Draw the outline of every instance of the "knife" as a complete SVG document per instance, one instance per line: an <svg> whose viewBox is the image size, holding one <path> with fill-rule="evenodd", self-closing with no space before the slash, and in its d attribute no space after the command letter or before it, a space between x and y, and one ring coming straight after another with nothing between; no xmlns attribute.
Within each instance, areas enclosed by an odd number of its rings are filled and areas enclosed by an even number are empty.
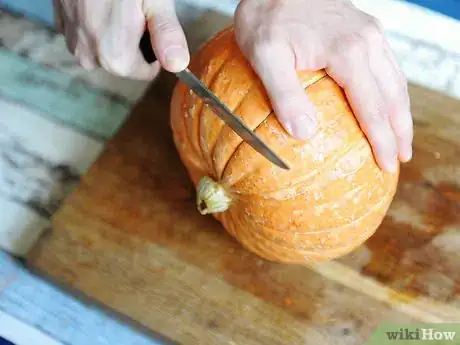
<svg viewBox="0 0 460 345"><path fill-rule="evenodd" d="M187 67L185 70L175 73L178 78L183 82L209 106L214 112L217 115L239 135L242 139L267 159L276 165L284 169L289 170L289 166L260 139L240 118L233 114L229 108L224 103L219 100L217 96L202 83L200 79L195 76ZM149 63L154 63L157 59L153 51L148 30L145 30L140 42L139 46L143 55L145 60Z"/></svg>

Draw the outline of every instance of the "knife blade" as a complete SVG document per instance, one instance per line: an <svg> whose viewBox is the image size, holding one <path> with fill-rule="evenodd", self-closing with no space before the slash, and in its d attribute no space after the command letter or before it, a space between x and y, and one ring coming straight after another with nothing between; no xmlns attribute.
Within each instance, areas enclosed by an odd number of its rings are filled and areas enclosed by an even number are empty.
<svg viewBox="0 0 460 345"><path fill-rule="evenodd" d="M211 108L216 115L220 118L235 132L254 149L271 162L283 169L289 170L289 166L274 152L238 117L210 90L203 84L201 80L197 77L187 68L185 70L175 73L177 77L189 87L195 94L201 98L203 102ZM152 63L157 60L150 43L150 35L147 29L142 37L139 45L144 58L148 63Z"/></svg>

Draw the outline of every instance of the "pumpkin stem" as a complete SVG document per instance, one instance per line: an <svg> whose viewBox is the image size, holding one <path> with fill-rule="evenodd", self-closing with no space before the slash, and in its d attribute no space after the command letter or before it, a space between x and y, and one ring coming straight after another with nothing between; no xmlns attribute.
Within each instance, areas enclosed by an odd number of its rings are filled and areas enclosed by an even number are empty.
<svg viewBox="0 0 460 345"><path fill-rule="evenodd" d="M197 190L197 197L196 199L198 211L203 215L213 213L222 212L226 211L229 207L231 203L231 199L226 190L220 185L208 176L204 176L199 182Z"/></svg>

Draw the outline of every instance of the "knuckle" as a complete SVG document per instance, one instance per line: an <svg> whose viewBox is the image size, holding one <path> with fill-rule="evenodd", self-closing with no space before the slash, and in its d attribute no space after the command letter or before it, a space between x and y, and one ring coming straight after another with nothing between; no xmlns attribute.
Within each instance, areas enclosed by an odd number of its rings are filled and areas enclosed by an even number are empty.
<svg viewBox="0 0 460 345"><path fill-rule="evenodd" d="M77 45L74 55L80 66L87 70L91 67L89 63L88 64L89 58L87 53L82 50L80 45Z"/></svg>
<svg viewBox="0 0 460 345"><path fill-rule="evenodd" d="M383 154L387 154L392 156L396 155L397 149L397 147L395 139L393 135L392 136L390 132L386 133L376 132L375 133L371 133L371 138L372 146L382 153Z"/></svg>
<svg viewBox="0 0 460 345"><path fill-rule="evenodd" d="M162 18L155 23L153 31L153 34L170 35L175 35L180 34L180 27L178 22L174 16L169 15Z"/></svg>
<svg viewBox="0 0 460 345"><path fill-rule="evenodd" d="M126 66L127 65L119 64L112 64L110 70L112 73L122 77L129 77L131 72L131 69Z"/></svg>
<svg viewBox="0 0 460 345"><path fill-rule="evenodd" d="M389 76L393 79L389 79L392 83L387 85L382 91L383 97L385 97L388 109L392 113L401 112L401 108L410 107L410 97L408 89L408 84L403 79L404 77L398 74L393 76Z"/></svg>
<svg viewBox="0 0 460 345"><path fill-rule="evenodd" d="M254 31L254 27L258 27L252 11L248 10L248 2L244 1L240 1L235 11L234 18L234 26L236 37L239 42L238 43L243 47L248 46L249 42L253 40L252 32Z"/></svg>
<svg viewBox="0 0 460 345"><path fill-rule="evenodd" d="M279 31L275 29L277 28L274 26L268 26L265 25L257 27L254 31L254 39L257 44L261 45L269 43L270 44L276 43L279 39Z"/></svg>
<svg viewBox="0 0 460 345"><path fill-rule="evenodd" d="M409 105L409 97L407 93L403 83L402 83L397 80L396 79L392 86L392 88L388 87L384 90L384 94L387 100L387 104L390 111L397 111L401 106L405 106Z"/></svg>
<svg viewBox="0 0 460 345"><path fill-rule="evenodd" d="M335 50L333 54L348 62L349 64L365 54L367 55L370 49L375 46L383 43L384 33L384 29L378 20L368 15L368 19L358 32L351 32L345 35L339 37L339 38L335 45Z"/></svg>
<svg viewBox="0 0 460 345"><path fill-rule="evenodd" d="M387 107L382 104L381 105L381 106L376 109L376 110L371 112L369 115L369 120L373 125L385 128L388 127L388 118L389 120L388 111L388 107Z"/></svg>
<svg viewBox="0 0 460 345"><path fill-rule="evenodd" d="M129 77L132 69L132 64L129 58L129 56L118 49L112 44L112 40L103 38L99 43L98 48L98 58L100 66L109 72L116 75L123 77Z"/></svg>
<svg viewBox="0 0 460 345"><path fill-rule="evenodd" d="M361 60L360 57L367 53L367 45L362 36L355 33L354 33L344 36L346 37L341 37L340 41L337 45L334 55L339 58L349 67L354 64L357 59Z"/></svg>
<svg viewBox="0 0 460 345"><path fill-rule="evenodd" d="M78 57L79 64L85 69L88 70L93 70L96 66L96 64L94 62L94 57L89 55L90 54L86 54Z"/></svg>
<svg viewBox="0 0 460 345"><path fill-rule="evenodd" d="M242 24L246 24L248 17L248 15L252 15L250 11L248 11L248 6L249 2L245 1L240 1L236 7L234 14L234 16L235 24L240 25Z"/></svg>
<svg viewBox="0 0 460 345"><path fill-rule="evenodd" d="M278 30L273 27L263 26L259 26L254 32L252 43L250 48L250 52L253 57L257 59L261 57L269 56L273 54L276 49L280 49L284 44L281 35Z"/></svg>
<svg viewBox="0 0 460 345"><path fill-rule="evenodd" d="M384 36L384 29L380 21L372 16L368 15L368 19L363 27L361 31L361 34L365 42L369 44L374 44L382 41Z"/></svg>
<svg viewBox="0 0 460 345"><path fill-rule="evenodd" d="M398 138L402 140L412 141L413 137L413 130L412 126L404 128L403 128L398 131L397 134Z"/></svg>
<svg viewBox="0 0 460 345"><path fill-rule="evenodd" d="M248 56L257 56L264 55L279 46L286 42L286 16L282 6L274 1L269 7L265 2L253 1L240 1L235 11L234 20L236 37L239 44ZM262 20L258 19L261 17L265 18Z"/></svg>
<svg viewBox="0 0 460 345"><path fill-rule="evenodd" d="M372 133L377 136L387 137L391 132L390 121L387 108L382 105L379 107L369 107L363 112L358 113L357 117L360 123L363 125L366 132Z"/></svg>
<svg viewBox="0 0 460 345"><path fill-rule="evenodd" d="M395 139L394 136L393 131L388 120L383 118L380 114L374 114L368 118L365 124L367 134L371 137L373 144L378 145L382 147L386 147L390 148Z"/></svg>
<svg viewBox="0 0 460 345"><path fill-rule="evenodd" d="M397 133L398 137L411 138L413 135L413 122L412 117L409 112L397 115L395 121L395 132Z"/></svg>
<svg viewBox="0 0 460 345"><path fill-rule="evenodd" d="M112 56L103 54L99 54L99 61L101 66L109 72L116 75L123 77L127 77L130 75L131 71L131 67L130 65L119 58L113 58Z"/></svg>

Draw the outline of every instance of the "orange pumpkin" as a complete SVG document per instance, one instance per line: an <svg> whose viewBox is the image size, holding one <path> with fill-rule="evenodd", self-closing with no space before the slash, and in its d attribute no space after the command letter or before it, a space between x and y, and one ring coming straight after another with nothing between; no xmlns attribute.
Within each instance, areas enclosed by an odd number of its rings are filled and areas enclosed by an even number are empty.
<svg viewBox="0 0 460 345"><path fill-rule="evenodd" d="M197 206L202 214L213 214L234 237L247 249L268 260L287 263L313 263L337 258L354 250L373 234L382 221L395 193L399 174L388 174L381 171L375 162L369 143L360 128L341 88L323 71L307 71L297 73L306 93L318 110L318 131L311 140L300 141L287 134L276 118L263 85L237 46L232 27L222 31L206 43L191 60L190 68L222 101L266 142L290 166L291 170L284 170L269 162L241 139L192 92L181 81L175 86L171 106L171 123L175 144L182 160L197 190Z"/></svg>

